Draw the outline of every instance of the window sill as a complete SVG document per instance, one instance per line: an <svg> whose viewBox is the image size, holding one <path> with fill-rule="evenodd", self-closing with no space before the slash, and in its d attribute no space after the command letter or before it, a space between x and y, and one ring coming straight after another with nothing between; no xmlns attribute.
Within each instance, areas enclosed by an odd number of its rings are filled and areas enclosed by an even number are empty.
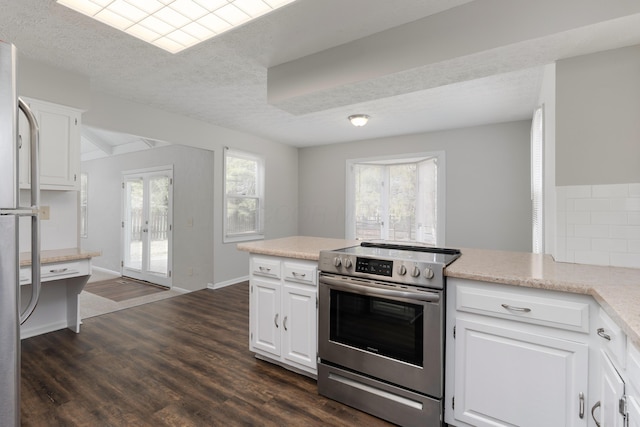
<svg viewBox="0 0 640 427"><path fill-rule="evenodd" d="M264 237L265 238L263 234L249 234L251 235L231 236L225 236L223 239L223 243L233 243L249 241L258 240L264 240Z"/></svg>

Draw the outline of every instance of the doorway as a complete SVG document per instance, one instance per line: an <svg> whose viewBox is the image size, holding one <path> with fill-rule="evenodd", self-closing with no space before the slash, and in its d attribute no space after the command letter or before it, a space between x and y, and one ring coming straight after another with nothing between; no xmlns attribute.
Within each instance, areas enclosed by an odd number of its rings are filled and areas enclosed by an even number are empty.
<svg viewBox="0 0 640 427"><path fill-rule="evenodd" d="M123 172L122 179L123 199L122 240L123 244L122 253L122 275L136 279L145 281L170 288L172 284L172 204L173 170L172 165L156 168Z"/></svg>

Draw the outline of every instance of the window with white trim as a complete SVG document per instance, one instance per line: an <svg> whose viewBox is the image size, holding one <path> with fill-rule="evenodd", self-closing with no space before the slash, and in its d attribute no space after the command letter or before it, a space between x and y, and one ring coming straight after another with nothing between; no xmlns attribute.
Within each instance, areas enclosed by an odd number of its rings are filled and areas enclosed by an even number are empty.
<svg viewBox="0 0 640 427"><path fill-rule="evenodd" d="M445 225L444 220L444 152L410 154L401 158L393 157L347 160L347 201L346 237L350 239L370 240L379 239L398 241L420 242L431 245L443 246Z"/></svg>
<svg viewBox="0 0 640 427"><path fill-rule="evenodd" d="M257 155L225 148L224 157L224 242L231 242L247 240L255 240L264 238L264 159Z"/></svg>
<svg viewBox="0 0 640 427"><path fill-rule="evenodd" d="M544 139L544 105L535 110L532 121L531 138L531 189L532 211L532 253L544 253L544 207L543 205L544 195L543 191L544 187L543 151Z"/></svg>

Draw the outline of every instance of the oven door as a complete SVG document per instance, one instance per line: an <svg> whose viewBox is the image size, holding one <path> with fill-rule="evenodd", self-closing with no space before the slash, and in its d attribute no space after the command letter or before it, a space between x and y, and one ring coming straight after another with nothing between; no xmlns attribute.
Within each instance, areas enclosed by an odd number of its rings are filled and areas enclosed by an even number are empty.
<svg viewBox="0 0 640 427"><path fill-rule="evenodd" d="M443 292L424 288L402 287L387 283L329 274L321 273L319 283L319 357L323 363L332 364L440 399L443 394Z"/></svg>

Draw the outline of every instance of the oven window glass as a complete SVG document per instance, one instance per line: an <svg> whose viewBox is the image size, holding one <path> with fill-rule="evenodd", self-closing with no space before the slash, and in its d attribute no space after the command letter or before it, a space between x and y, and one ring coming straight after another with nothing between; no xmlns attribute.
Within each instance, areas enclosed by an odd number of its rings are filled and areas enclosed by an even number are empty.
<svg viewBox="0 0 640 427"><path fill-rule="evenodd" d="M331 290L330 325L330 340L422 367L423 355L423 306L415 304L388 299L361 295L342 291Z"/></svg>

